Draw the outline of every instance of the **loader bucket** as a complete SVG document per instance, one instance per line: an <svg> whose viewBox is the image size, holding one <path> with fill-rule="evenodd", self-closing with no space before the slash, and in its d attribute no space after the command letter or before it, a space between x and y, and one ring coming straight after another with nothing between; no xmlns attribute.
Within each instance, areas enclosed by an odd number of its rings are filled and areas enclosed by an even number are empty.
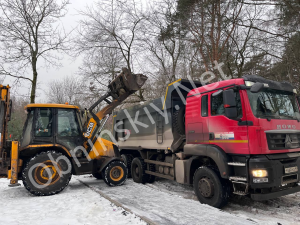
<svg viewBox="0 0 300 225"><path fill-rule="evenodd" d="M124 93L130 94L134 93L142 87L148 78L144 75L140 74L133 74L126 68L122 68L122 73L117 76L108 86L108 87L117 97L121 97Z"/></svg>

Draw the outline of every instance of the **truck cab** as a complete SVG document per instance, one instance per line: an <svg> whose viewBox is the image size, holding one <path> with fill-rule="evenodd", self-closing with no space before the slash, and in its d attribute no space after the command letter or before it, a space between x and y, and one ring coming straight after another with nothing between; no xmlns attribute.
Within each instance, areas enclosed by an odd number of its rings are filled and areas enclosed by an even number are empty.
<svg viewBox="0 0 300 225"><path fill-rule="evenodd" d="M286 192L281 190L290 187L296 187L288 190L293 191L298 191L300 190L297 184L299 182L300 150L300 122L299 105L296 97L296 93L292 86L287 83L280 83L267 80L259 77L249 76L242 79L235 79L219 82L218 87L209 90L209 85L190 92L187 98L186 113L186 122L187 144L184 151L188 153L195 144L199 146L206 145L213 146L226 154L227 158L228 171L220 171L222 176L229 174L228 179L232 181L235 193L244 195L251 192L251 197L256 200L265 200L279 196ZM198 98L200 111L196 110L192 107L195 98ZM260 85L259 89L256 88Z"/></svg>

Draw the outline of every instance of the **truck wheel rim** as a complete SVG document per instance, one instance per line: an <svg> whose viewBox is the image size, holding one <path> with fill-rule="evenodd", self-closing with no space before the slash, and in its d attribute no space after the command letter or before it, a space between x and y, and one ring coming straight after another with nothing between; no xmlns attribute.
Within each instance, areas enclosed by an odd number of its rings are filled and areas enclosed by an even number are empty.
<svg viewBox="0 0 300 225"><path fill-rule="evenodd" d="M114 181L119 181L123 178L124 174L124 169L123 171L122 167L118 166L116 166L112 168L110 172L110 178Z"/></svg>
<svg viewBox="0 0 300 225"><path fill-rule="evenodd" d="M50 160L48 160L38 165L35 170L34 175L35 180L38 184L42 185L46 184L50 179L50 184L48 185L51 185L55 183L59 180L61 175L60 175L59 171L61 171L61 169L59 165L55 163L55 166L54 163ZM58 172L56 168L60 169L59 170Z"/></svg>
<svg viewBox="0 0 300 225"><path fill-rule="evenodd" d="M198 184L198 187L201 194L203 196L206 198L209 198L213 196L214 194L214 187L213 183L210 178L205 177L201 179L200 180Z"/></svg>

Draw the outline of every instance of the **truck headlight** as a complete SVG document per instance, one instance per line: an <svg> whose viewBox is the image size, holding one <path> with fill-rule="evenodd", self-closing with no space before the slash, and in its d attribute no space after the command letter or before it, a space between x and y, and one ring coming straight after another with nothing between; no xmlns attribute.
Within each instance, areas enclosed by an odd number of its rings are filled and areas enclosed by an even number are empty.
<svg viewBox="0 0 300 225"><path fill-rule="evenodd" d="M261 169L259 170L252 170L252 173L253 177L264 178L262 177L267 177L268 175L268 174L267 170L263 170Z"/></svg>

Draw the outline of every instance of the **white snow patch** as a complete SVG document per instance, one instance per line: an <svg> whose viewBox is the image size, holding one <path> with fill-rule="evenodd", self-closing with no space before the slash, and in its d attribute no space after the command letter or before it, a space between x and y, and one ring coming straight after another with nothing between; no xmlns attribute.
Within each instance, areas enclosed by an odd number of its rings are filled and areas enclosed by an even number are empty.
<svg viewBox="0 0 300 225"><path fill-rule="evenodd" d="M91 186L100 190L114 200L118 201L138 215L147 217L158 224L165 224L169 225L174 224L217 224L221 225L228 224L256 224L251 219L228 213L210 206L202 204L194 200L185 198L176 194L169 193L153 187L146 185L134 183L131 179L127 180L125 184L122 186L111 188L103 185L103 181L94 179L89 176L82 176L77 179L79 179L90 186Z"/></svg>
<svg viewBox="0 0 300 225"><path fill-rule="evenodd" d="M98 194L82 184L74 177L67 188L59 194L51 196L37 197L32 195L22 186L12 188L8 187L9 181L6 179L0 179L0 194L1 198L0 211L0 224L8 224L12 225L19 224L28 224L32 225L39 224L47 225L58 224L62 225L67 224L77 225L78 224L99 224L103 225L110 224L116 225L121 224L132 224L143 225L147 224L134 214L126 212L121 208L114 205L109 201L103 198Z"/></svg>

